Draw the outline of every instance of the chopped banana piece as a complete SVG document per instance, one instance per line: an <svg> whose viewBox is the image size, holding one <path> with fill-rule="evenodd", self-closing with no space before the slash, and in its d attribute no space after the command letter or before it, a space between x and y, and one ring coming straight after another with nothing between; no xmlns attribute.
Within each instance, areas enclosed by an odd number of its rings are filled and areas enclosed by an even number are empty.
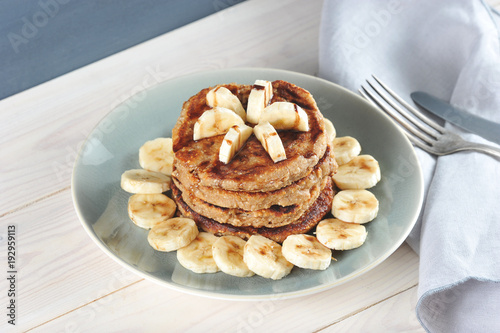
<svg viewBox="0 0 500 333"><path fill-rule="evenodd" d="M213 257L218 267L225 273L233 276L242 277L247 277L255 275L247 266L243 260L244 252L244 247L246 243L242 238L235 236L222 236L216 240L212 247Z"/></svg>
<svg viewBox="0 0 500 333"><path fill-rule="evenodd" d="M196 224L194 220L188 218L176 217L177 218L172 218L154 225L148 233L148 243L156 250L166 252L174 251L190 244L195 239L199 232Z"/></svg>
<svg viewBox="0 0 500 333"><path fill-rule="evenodd" d="M177 250L177 259L182 266L196 273L214 273L220 271L213 257L212 250L213 245L216 241L217 237L210 233L204 232L200 232L194 240L188 245Z"/></svg>
<svg viewBox="0 0 500 333"><path fill-rule="evenodd" d="M324 270L330 265L332 256L331 250L321 243L320 243L316 237L304 234L298 234L296 235L291 235L286 238L282 245L282 252L285 258L291 263L301 268L319 270Z"/></svg>
<svg viewBox="0 0 500 333"><path fill-rule="evenodd" d="M324 119L325 128L328 138L328 142L333 145L333 142L336 137L336 130L333 124L329 119L325 118Z"/></svg>
<svg viewBox="0 0 500 333"><path fill-rule="evenodd" d="M345 222L362 223L370 222L377 216L379 208L379 203L374 194L366 190L342 190L335 195L332 204L332 212L333 216Z"/></svg>
<svg viewBox="0 0 500 333"><path fill-rule="evenodd" d="M139 163L141 166L143 168L150 171L160 172L169 176L171 176L172 172L174 155L173 150L173 144L171 138L158 138L147 142L140 148L139 153Z"/></svg>
<svg viewBox="0 0 500 333"><path fill-rule="evenodd" d="M334 250L348 250L356 248L360 246L365 242L367 235L366 228L362 225L354 223L349 223L336 219L327 219L322 221L317 225L316 232L316 236L319 242L320 242L327 247Z"/></svg>
<svg viewBox="0 0 500 333"><path fill-rule="evenodd" d="M268 104L272 96L273 89L271 81L260 80L256 80L248 98L247 107L247 121L252 124L258 124L260 119L261 114L264 109Z"/></svg>
<svg viewBox="0 0 500 333"><path fill-rule="evenodd" d="M333 151L335 159L338 165L342 165L347 163L354 157L359 155L361 151L361 147L358 141L354 138L349 136L339 137L333 140Z"/></svg>
<svg viewBox="0 0 500 333"><path fill-rule="evenodd" d="M244 261L250 270L251 270L256 274L266 278L270 278L276 280L283 278L291 272L293 265L285 259L282 253L282 249L281 245L269 239L259 235L252 235L244 246Z"/></svg>
<svg viewBox="0 0 500 333"><path fill-rule="evenodd" d="M268 122L263 122L265 123L260 123L253 128L254 132L257 138L261 143L268 154L275 163L286 159L286 153L283 146L281 139L276 131L272 125Z"/></svg>
<svg viewBox="0 0 500 333"><path fill-rule="evenodd" d="M121 177L121 185L122 189L130 193L139 193L144 194L161 193L169 190L171 185L172 179L168 176L162 173L144 170L142 169L132 169L124 172Z"/></svg>
<svg viewBox="0 0 500 333"><path fill-rule="evenodd" d="M301 107L294 103L286 102L275 102L268 106L263 110L260 118L260 122L269 122L275 129L282 130L286 130L309 131L308 117L306 112Z"/></svg>
<svg viewBox="0 0 500 333"><path fill-rule="evenodd" d="M222 142L221 146L219 150L219 160L225 164L229 163L238 151L240 150L251 135L254 129L244 124L232 126L226 134Z"/></svg>
<svg viewBox="0 0 500 333"><path fill-rule="evenodd" d="M230 128L236 125L244 125L244 120L233 111L229 109L221 107L213 107L215 108L205 111L198 119L194 125L193 140L198 140L203 138L215 136L227 133Z"/></svg>
<svg viewBox="0 0 500 333"><path fill-rule="evenodd" d="M218 86L208 92L206 96L207 104L212 107L223 107L229 109L233 111L244 120L246 120L246 114L241 102L236 95L235 95L228 89L222 86Z"/></svg>
<svg viewBox="0 0 500 333"><path fill-rule="evenodd" d="M177 208L176 203L164 194L134 194L129 198L128 207L128 213L131 220L138 226L145 229L149 229L153 227L157 224L173 217Z"/></svg>
<svg viewBox="0 0 500 333"><path fill-rule="evenodd" d="M371 155L361 155L355 157L347 163L340 166L337 171L332 177L335 183L340 190L351 189L367 189L376 185L381 180L381 174L379 164Z"/></svg>

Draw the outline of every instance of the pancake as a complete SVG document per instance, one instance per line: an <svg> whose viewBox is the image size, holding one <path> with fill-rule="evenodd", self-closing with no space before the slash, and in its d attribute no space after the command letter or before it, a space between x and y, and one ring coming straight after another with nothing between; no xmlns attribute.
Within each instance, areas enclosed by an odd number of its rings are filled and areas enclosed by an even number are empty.
<svg viewBox="0 0 500 333"><path fill-rule="evenodd" d="M236 227L229 224L220 223L214 220L201 215L197 213L183 201L181 192L174 186L172 189L172 194L178 205L179 212L184 216L192 218L201 230L215 234L216 236L233 235L246 239L255 234L261 235L277 242L282 243L289 235L296 234L306 233L313 229L331 209L334 192L331 179L328 184L324 189L314 203L293 223L280 227L273 228L263 227L258 228L252 227Z"/></svg>
<svg viewBox="0 0 500 333"><path fill-rule="evenodd" d="M327 176L322 179L320 183L314 185L310 190L310 195L308 195L309 200L304 200L302 203L288 206L281 206L275 205L267 209L253 210L245 210L237 208L226 208L207 203L188 192L182 192L177 180L173 178L172 188L175 186L181 193L182 198L185 203L190 206L192 210L202 215L221 223L230 224L234 226L271 227L272 228L282 226L293 223L313 204L325 187L331 186L331 177Z"/></svg>
<svg viewBox="0 0 500 333"><path fill-rule="evenodd" d="M311 190L313 186L319 184L324 176L333 174L337 167L335 160L331 153L331 149L329 146L324 155L310 173L303 178L283 188L274 191L262 192L231 191L218 188L203 186L199 184L199 179L192 174L187 172L174 173L178 176L178 182L182 184L178 186L182 192L188 191L196 197L208 203L222 207L229 208L238 208L246 210L256 210L267 209L274 205L285 206L298 205L310 200Z"/></svg>
<svg viewBox="0 0 500 333"><path fill-rule="evenodd" d="M178 179L185 179L190 176L181 173L189 173L198 179L201 186L211 187L234 191L250 191L265 192L277 190L287 186L307 176L325 153L327 146L327 137L324 125L323 117L316 104L315 100L309 92L288 82L279 80L272 82L273 96L270 103L284 101L295 103L303 109L308 116L310 130L306 132L300 132L288 130L278 132L285 148L287 159L274 163L257 138L253 135L249 138L245 145L229 164L225 164L219 161L218 154L224 135L193 141L193 130L194 124L203 112L211 108L206 104L206 94L211 88L204 89L184 103L180 116L173 130L174 171L173 175ZM230 90L237 96L246 108L246 102L252 86L248 85L228 84L223 86Z"/></svg>

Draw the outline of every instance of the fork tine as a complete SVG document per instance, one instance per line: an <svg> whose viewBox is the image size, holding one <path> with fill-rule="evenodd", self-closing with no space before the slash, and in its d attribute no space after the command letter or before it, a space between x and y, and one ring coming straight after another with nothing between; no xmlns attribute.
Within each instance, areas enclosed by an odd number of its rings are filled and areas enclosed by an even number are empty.
<svg viewBox="0 0 500 333"><path fill-rule="evenodd" d="M367 80L367 82L374 91L393 108L401 114L405 118L411 123L419 129L432 137L437 139L439 132L438 133L428 126L426 126L410 115L410 113L406 111L398 105L390 98L379 88L375 86Z"/></svg>
<svg viewBox="0 0 500 333"><path fill-rule="evenodd" d="M440 133L444 133L445 129L433 120L422 113L410 105L399 96L379 79L374 75L371 76L395 99L402 105L418 118L425 123Z"/></svg>
<svg viewBox="0 0 500 333"><path fill-rule="evenodd" d="M415 129L414 127L403 121L397 116L394 111L384 105L381 100L364 87L362 85L363 93L362 93L365 98L368 97L369 100L383 110L403 127L408 135L412 135L414 139L418 138L423 141L430 145L431 145L436 141L424 135L420 132Z"/></svg>
<svg viewBox="0 0 500 333"><path fill-rule="evenodd" d="M436 154L436 151L429 146L424 144L420 141L411 135L412 134L407 133L407 136L410 141L415 145L425 151L429 153Z"/></svg>

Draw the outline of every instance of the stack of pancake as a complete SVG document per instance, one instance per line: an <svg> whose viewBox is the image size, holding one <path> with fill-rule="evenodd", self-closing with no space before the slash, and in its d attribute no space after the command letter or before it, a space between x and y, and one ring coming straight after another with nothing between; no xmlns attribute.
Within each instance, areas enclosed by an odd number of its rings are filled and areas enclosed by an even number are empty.
<svg viewBox="0 0 500 333"><path fill-rule="evenodd" d="M287 130L278 131L286 153L286 159L275 164L254 134L228 164L219 161L219 151L224 134L193 141L193 130L195 122L209 108L205 96L212 87L204 89L184 103L181 114L173 130L172 134L174 155L172 192L181 214L193 219L202 230L218 235L236 235L246 238L256 233L281 243L288 235L309 232L330 210L334 192L331 177L337 166L325 131L324 120L313 97L308 91L285 81L272 81L273 95L269 104L276 102L289 102L297 104L307 113L310 129L306 132ZM227 84L223 85L240 99L245 110L252 85Z"/></svg>

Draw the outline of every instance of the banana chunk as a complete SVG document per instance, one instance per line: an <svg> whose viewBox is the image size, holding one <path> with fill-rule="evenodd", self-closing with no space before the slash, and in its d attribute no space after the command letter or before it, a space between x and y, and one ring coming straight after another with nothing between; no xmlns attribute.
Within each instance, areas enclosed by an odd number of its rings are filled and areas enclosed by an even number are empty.
<svg viewBox="0 0 500 333"><path fill-rule="evenodd" d="M194 125L193 140L198 140L203 138L215 136L227 133L230 128L236 125L244 125L244 120L233 111L229 109L221 107L213 107L215 108L205 111L198 119Z"/></svg>
<svg viewBox="0 0 500 333"><path fill-rule="evenodd" d="M285 258L292 264L301 268L317 270L325 270L331 264L331 250L321 243L320 243L316 237L304 234L299 234L295 235L291 235L286 238L282 245L282 252Z"/></svg>
<svg viewBox="0 0 500 333"><path fill-rule="evenodd" d="M253 128L255 135L271 158L275 163L286 159L286 154L281 139L276 131L272 125L268 122L261 122Z"/></svg>
<svg viewBox="0 0 500 333"><path fill-rule="evenodd" d="M209 91L206 96L207 105L214 107L221 107L229 109L233 111L244 120L246 120L246 113L240 101L237 96L233 94L230 90L222 86L219 86Z"/></svg>
<svg viewBox="0 0 500 333"><path fill-rule="evenodd" d="M374 194L366 190L344 190L339 192L333 197L332 208L332 213L334 217L346 222L359 223L364 223L372 221L377 216L379 208L379 203Z"/></svg>
<svg viewBox="0 0 500 333"><path fill-rule="evenodd" d="M196 224L193 219L177 217L178 218L172 218L154 225L148 233L148 242L156 251L168 252L177 250L190 244L195 239L199 232Z"/></svg>
<svg viewBox="0 0 500 333"><path fill-rule="evenodd" d="M366 228L362 225L354 223L349 223L336 219L327 219L322 221L317 225L316 234L318 241L327 247L334 250L348 250L356 248L360 246L365 242L367 235Z"/></svg>
<svg viewBox="0 0 500 333"><path fill-rule="evenodd" d="M241 125L236 125L230 128L226 134L219 150L219 160L226 164L230 162L235 155L242 147L248 139L253 132L253 128L248 126L244 124L239 124Z"/></svg>
<svg viewBox="0 0 500 333"><path fill-rule="evenodd" d="M256 274L263 277L275 280L281 279L290 273L294 265L287 261L283 255L281 245L269 239L259 235L252 235L244 246L244 261L250 270Z"/></svg>
<svg viewBox="0 0 500 333"><path fill-rule="evenodd" d="M149 229L153 227L157 224L171 218L174 215L177 208L175 202L164 194L134 194L129 198L128 205L128 213L131 220L138 226L145 229Z"/></svg>
<svg viewBox="0 0 500 333"><path fill-rule="evenodd" d="M355 157L347 163L340 166L337 171L332 177L335 183L340 190L351 189L367 189L376 185L381 180L381 174L379 164L371 155L361 155Z"/></svg>
<svg viewBox="0 0 500 333"><path fill-rule="evenodd" d="M204 232L200 232L194 240L188 245L177 250L177 260L183 267L196 273L214 273L220 271L212 255L212 249L213 245L217 239L217 237L210 233Z"/></svg>
<svg viewBox="0 0 500 333"><path fill-rule="evenodd" d="M240 277L247 277L255 275L246 265L243 259L244 253L244 247L246 243L242 238L235 236L222 236L217 239L213 245L212 250L213 257L220 270L229 275Z"/></svg>
<svg viewBox="0 0 500 333"><path fill-rule="evenodd" d="M349 136L339 137L333 140L333 150L336 161L339 166L349 162L353 158L359 155L361 151L361 147L358 141L354 138Z"/></svg>
<svg viewBox="0 0 500 333"><path fill-rule="evenodd" d="M124 172L121 177L121 188L126 191L130 193L152 194L153 193L162 193L169 190L171 186L172 178L162 173L144 170L142 169L132 169Z"/></svg>
<svg viewBox="0 0 500 333"><path fill-rule="evenodd" d="M268 104L272 96L273 91L271 82L263 80L256 80L250 93L248 98L247 107L247 121L250 123L255 124L259 123L260 118L261 114L264 109Z"/></svg>
<svg viewBox="0 0 500 333"><path fill-rule="evenodd" d="M334 140L336 137L336 130L333 124L329 119L325 118L324 117L324 121L325 129L327 134L328 140L329 143L333 145Z"/></svg>
<svg viewBox="0 0 500 333"><path fill-rule="evenodd" d="M167 175L171 176L172 172L172 168L174 156L172 138L158 138L147 142L140 148L139 153L139 162L142 168L151 171L159 172Z"/></svg>
<svg viewBox="0 0 500 333"><path fill-rule="evenodd" d="M275 102L265 108L262 112L259 122L269 122L275 129L282 130L288 130L309 131L308 117L306 112L301 107L294 103L286 102Z"/></svg>

